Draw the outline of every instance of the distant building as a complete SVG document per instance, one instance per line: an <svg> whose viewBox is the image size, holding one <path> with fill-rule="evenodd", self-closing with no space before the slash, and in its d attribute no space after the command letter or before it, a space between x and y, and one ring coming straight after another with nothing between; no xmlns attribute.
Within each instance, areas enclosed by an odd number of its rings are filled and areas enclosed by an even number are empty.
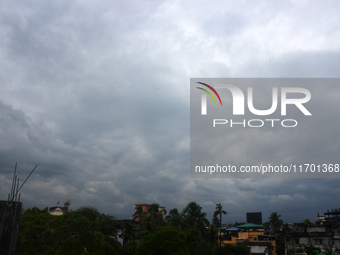
<svg viewBox="0 0 340 255"><path fill-rule="evenodd" d="M68 207L60 207L56 206L54 207L50 207L49 211L51 215L58 216L59 216L67 212L68 211Z"/></svg>
<svg viewBox="0 0 340 255"><path fill-rule="evenodd" d="M264 229L240 229L236 227L228 229L226 229L224 235L222 235L223 245L229 244L236 245L241 245L239 244L245 245L250 248L250 253L253 255L276 255L276 245L275 236L266 234Z"/></svg>
<svg viewBox="0 0 340 255"><path fill-rule="evenodd" d="M246 212L247 223L251 223L255 224L262 225L262 212L248 212L247 214Z"/></svg>
<svg viewBox="0 0 340 255"><path fill-rule="evenodd" d="M49 211L51 215L59 216L62 215L67 212L69 207L71 204L71 200L68 199L64 201L64 206L62 207L63 206L58 206L50 207ZM58 201L57 206L59 203Z"/></svg>
<svg viewBox="0 0 340 255"><path fill-rule="evenodd" d="M136 218L135 216L135 221L139 221L140 216L145 215L150 215L149 209L150 209L151 204L135 204L135 208L136 212L135 211ZM165 217L165 207L163 206L159 206L158 208L159 212L161 212L163 217ZM141 207L141 215L136 215L139 207L140 209Z"/></svg>
<svg viewBox="0 0 340 255"><path fill-rule="evenodd" d="M340 253L340 209L332 209L331 211L327 210L322 217L318 212L315 224L311 225L306 225L303 223L299 223L289 224L289 231L285 233L286 245L287 251L296 251L302 247L311 245L319 249L323 252L325 252L325 248L332 249L333 254Z"/></svg>
<svg viewBox="0 0 340 255"><path fill-rule="evenodd" d="M314 226L306 227L303 231L287 233L285 236L286 238L286 243L287 249L296 250L304 245L308 246L311 245L322 250L326 247L328 247L334 250L337 248L334 242L335 241L334 236L334 230L326 228L325 226L320 225L318 226Z"/></svg>
<svg viewBox="0 0 340 255"><path fill-rule="evenodd" d="M324 213L325 217L325 219L324 217L325 222L340 222L340 208L338 209L331 209L331 211L327 210L328 211Z"/></svg>

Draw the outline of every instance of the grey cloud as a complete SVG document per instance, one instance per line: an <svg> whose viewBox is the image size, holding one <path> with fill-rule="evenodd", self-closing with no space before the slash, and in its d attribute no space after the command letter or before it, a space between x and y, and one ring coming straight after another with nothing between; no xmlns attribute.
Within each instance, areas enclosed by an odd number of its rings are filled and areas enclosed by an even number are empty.
<svg viewBox="0 0 340 255"><path fill-rule="evenodd" d="M276 210L287 220L300 220L306 215L312 218L317 210L321 212L334 204L338 180L257 180L239 179L223 180L193 179L189 178L189 77L337 77L339 72L338 15L334 15L337 9L334 2L312 3L307 6L293 1L283 3L226 3L222 1L214 4L189 1L155 3L151 1L137 3L104 1L99 3L62 1L50 3L35 0L34 3L7 3L0 16L0 65L0 98L0 187L2 199L6 199L15 162L19 163L20 178L25 177L35 164L40 165L23 190L22 199L26 208L30 205L51 206L59 200L71 199L73 209L83 205L92 205L104 212L111 213L120 218L131 217L135 203L156 202L166 206L168 210L177 207L180 211L189 202L194 200L201 204L211 219L215 204L221 202L229 213L226 221L245 220L245 211L263 211L265 216ZM306 144L293 149L304 157L333 158L338 150L336 137L328 135L336 133L337 120L331 125L309 127L305 135ZM254 158L286 157L286 150L272 150L272 144L279 143L284 147L295 141L294 134L277 138L267 131L268 143L254 152L254 148L262 139L261 134L253 132L247 145ZM338 89L321 90L325 98L331 97L330 103L338 99ZM314 115L320 115L323 122L329 121L325 108L312 109ZM333 151L322 146L327 141L333 145ZM229 150L230 155L239 155L238 151ZM337 117L337 110L333 109L330 114ZM317 13L319 22L314 22Z"/></svg>

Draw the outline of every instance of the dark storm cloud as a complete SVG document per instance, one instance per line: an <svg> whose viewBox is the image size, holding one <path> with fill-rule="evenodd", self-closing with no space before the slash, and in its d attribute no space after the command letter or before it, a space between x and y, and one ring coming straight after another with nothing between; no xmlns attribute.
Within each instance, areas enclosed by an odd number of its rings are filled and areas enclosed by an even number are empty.
<svg viewBox="0 0 340 255"><path fill-rule="evenodd" d="M92 205L104 212L109 212L121 218L131 217L135 203L160 203L170 209L177 207L180 211L190 201L197 201L211 215L216 203L221 202L228 212L231 220L243 220L246 211L263 211L268 214L273 210L280 210L294 219L295 208L301 208L301 215L308 212L311 218L315 210L321 211L334 204L332 188L336 189L337 180L277 180L270 182L266 180L198 180L189 178L189 77L259 77L263 76L276 77L337 77L339 72L339 19L336 12L338 3L330 1L305 4L293 1L283 3L253 2L236 3L221 1L214 4L190 1L144 2L56 2L34 1L34 3L16 2L7 3L0 16L0 84L0 152L0 166L1 198L6 199L15 162L19 163L20 178L24 178L35 165L40 165L23 190L22 198L24 205L51 206L59 200L71 199L73 209L83 205ZM315 135L322 127L324 131L315 142L336 141L326 134L333 133L336 125L325 125L309 129L306 135ZM273 154L269 146L261 149L256 156ZM314 149L309 154L316 155L321 151ZM252 142L261 139L254 133ZM325 95L335 96L330 89ZM284 146L289 140L280 140ZM316 113L325 109L312 109ZM314 147L311 141L306 146Z"/></svg>

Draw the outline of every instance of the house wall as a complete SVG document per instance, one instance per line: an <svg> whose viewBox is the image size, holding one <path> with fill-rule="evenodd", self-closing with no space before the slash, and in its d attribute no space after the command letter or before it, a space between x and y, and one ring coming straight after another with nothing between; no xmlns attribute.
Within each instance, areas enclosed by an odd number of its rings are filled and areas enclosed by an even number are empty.
<svg viewBox="0 0 340 255"><path fill-rule="evenodd" d="M251 253L254 254L276 255L276 241L274 240L268 240L271 239L266 237L268 236L264 236L264 232L261 232L258 231L254 232L239 232L237 236L231 236L230 240L223 240L223 244L234 244L232 245L242 244L246 245L251 249ZM264 240L259 240L259 236L262 236Z"/></svg>

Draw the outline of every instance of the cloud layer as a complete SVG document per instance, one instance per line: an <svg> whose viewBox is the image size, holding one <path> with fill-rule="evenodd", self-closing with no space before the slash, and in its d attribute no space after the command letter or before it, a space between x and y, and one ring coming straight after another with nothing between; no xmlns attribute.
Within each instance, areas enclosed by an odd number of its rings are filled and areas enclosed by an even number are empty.
<svg viewBox="0 0 340 255"><path fill-rule="evenodd" d="M197 201L211 217L216 203L221 203L228 214L226 221L244 221L247 211L263 211L265 221L272 211L277 211L285 221L298 221L307 218L314 219L316 213L340 206L335 202L339 192L337 179L304 180L221 179L190 179L189 174L190 135L189 130L189 78L194 77L340 77L340 19L337 11L340 7L338 1L288 1L282 2L254 1L217 1L213 4L203 1L167 1L163 2L103 1L97 4L90 1L26 2L2 2L0 17L0 149L0 199L6 199L10 190L14 166L17 161L19 178L24 179L35 165L40 165L22 190L21 198L26 208L35 205L42 207L55 205L59 200L71 199L73 209L83 205L94 205L101 211L125 218L132 217L135 203L159 203L169 210L176 207L180 210L191 201ZM312 127L307 135L321 135L323 141L332 141L335 128L325 115L325 123ZM329 91L335 98L339 97L338 91Z"/></svg>

